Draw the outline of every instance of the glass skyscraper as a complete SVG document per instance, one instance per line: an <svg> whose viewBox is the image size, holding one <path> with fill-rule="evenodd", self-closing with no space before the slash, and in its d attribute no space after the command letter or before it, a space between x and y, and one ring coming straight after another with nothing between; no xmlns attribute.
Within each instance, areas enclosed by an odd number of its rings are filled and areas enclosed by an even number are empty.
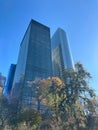
<svg viewBox="0 0 98 130"><path fill-rule="evenodd" d="M53 76L59 76L62 80L63 78L64 69L66 69L73 68L74 70L74 66L72 57L70 47L68 42L66 33L63 29L59 28L58 28L56 32L54 34L51 40L52 52L52 60L53 72Z"/></svg>
<svg viewBox="0 0 98 130"><path fill-rule="evenodd" d="M5 95L9 95L11 91L14 77L15 72L16 68L16 65L15 64L11 64L8 75L5 87L4 86L3 94Z"/></svg>
<svg viewBox="0 0 98 130"><path fill-rule="evenodd" d="M21 94L23 95L23 97L29 98L29 96L31 92L30 88L28 88L27 82L30 81L37 79L35 78L40 78L42 79L50 77L52 77L52 67L51 50L50 31L49 27L46 26L34 20L31 20L31 21L24 36L22 41L20 45L20 48L16 70L13 84L13 88L12 95L16 95L16 97L21 90L21 89L23 90Z"/></svg>

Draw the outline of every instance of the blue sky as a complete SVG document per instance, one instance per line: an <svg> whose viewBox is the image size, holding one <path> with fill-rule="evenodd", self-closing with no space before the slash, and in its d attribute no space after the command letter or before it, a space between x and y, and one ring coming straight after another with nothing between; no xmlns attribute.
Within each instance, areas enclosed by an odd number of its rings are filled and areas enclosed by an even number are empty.
<svg viewBox="0 0 98 130"><path fill-rule="evenodd" d="M31 19L34 19L50 27L51 31L51 36L55 31L58 27L59 27L63 28L66 32L68 36L74 61L79 61L84 65L85 69L89 71L92 74L93 78L91 82L91 87L96 90L97 96L98 94L98 57L98 5L98 0L0 0L0 71L3 75L7 76L9 68L11 63L16 63L18 55L19 49L20 44L27 27Z"/></svg>

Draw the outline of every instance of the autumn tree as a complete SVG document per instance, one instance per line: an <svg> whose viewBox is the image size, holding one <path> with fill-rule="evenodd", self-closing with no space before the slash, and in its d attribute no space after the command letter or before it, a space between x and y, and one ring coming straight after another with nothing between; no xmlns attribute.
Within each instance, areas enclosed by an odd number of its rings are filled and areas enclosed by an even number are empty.
<svg viewBox="0 0 98 130"><path fill-rule="evenodd" d="M41 87L43 94L44 92L44 98L42 99L46 100L46 102L48 106L52 113L52 116L56 118L54 118L56 122L55 123L59 126L60 130L61 128L65 130L65 129L72 130L72 129L74 130L78 129L85 128L87 124L87 113L90 113L91 110L85 108L85 104L86 104L90 105L90 109L92 107L91 104L91 98L92 100L95 96L94 90L89 87L89 81L91 78L91 77L90 73L85 70L82 64L78 62L78 63L75 64L75 69L66 69L65 72L64 76L64 80L62 82L59 78L55 77L51 78L53 79L47 79L43 81L46 82L50 82L46 88L47 88L45 91L45 87L43 84L44 87ZM45 95L46 92L46 97Z"/></svg>
<svg viewBox="0 0 98 130"><path fill-rule="evenodd" d="M29 129L47 129L68 130L77 130L89 128L88 126L90 121L89 118L91 114L94 115L95 111L94 101L95 95L94 91L89 86L89 81L91 77L90 73L86 71L81 63L76 63L75 65L75 69L65 69L63 81L60 78L56 77L49 78L41 80L42 79L37 79L33 81L28 81L28 86L26 86L30 88L31 96L31 100L36 97L37 103L36 102L37 108L35 111L33 108L24 109L20 109L19 105L21 105L21 101L16 107L18 111L16 111L14 103L12 104L13 103L9 104L6 108L6 101L5 98L3 102L4 110L4 114L3 116L0 112L2 118L5 114L5 120L7 116L9 113L11 118L6 120L6 121L11 128L15 126L16 124L16 128L20 124L25 124L28 130ZM3 109L2 104L0 110L2 111ZM24 90L23 92L21 88L21 91L23 94ZM9 108L13 108L10 111ZM32 107L32 102L31 105Z"/></svg>
<svg viewBox="0 0 98 130"><path fill-rule="evenodd" d="M67 69L65 70L64 79L65 87L64 91L61 92L64 92L65 90L66 94L66 101L65 99L61 99L63 100L61 101L59 106L59 110L61 114L62 121L65 126L65 127L67 126L71 128L69 129L80 129L81 127L85 127L86 125L86 121L87 121L86 117L87 113L86 115L84 107L85 105L86 104L90 103L91 100L90 99L94 97L95 97L95 92L94 94L93 88L92 90L89 86L89 81L91 78L91 77L90 73L85 70L82 64L78 62L78 63L75 64L75 68L74 70L72 69L67 70ZM86 110L89 112L89 109Z"/></svg>
<svg viewBox="0 0 98 130"><path fill-rule="evenodd" d="M45 126L46 128L46 123L48 128L49 125L51 127L52 124L50 123L56 122L53 124L59 125L59 116L58 109L59 103L62 97L63 98L67 96L64 93L63 96L61 92L60 92L62 88L63 90L64 83L59 79L61 78L55 77L51 77L53 78L42 79L44 80L37 79L34 81L29 82L29 86L30 86L35 90L37 101L38 102L37 105L38 105L37 110L41 112L42 114L42 121L43 121L41 126ZM45 110L41 110L42 107ZM48 122L48 125L47 123L45 122Z"/></svg>

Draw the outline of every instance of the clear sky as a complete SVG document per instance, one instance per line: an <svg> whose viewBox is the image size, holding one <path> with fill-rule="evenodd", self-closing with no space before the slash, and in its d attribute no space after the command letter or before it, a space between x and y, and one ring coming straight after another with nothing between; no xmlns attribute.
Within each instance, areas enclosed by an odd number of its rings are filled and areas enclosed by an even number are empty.
<svg viewBox="0 0 98 130"><path fill-rule="evenodd" d="M96 90L97 96L98 94L98 0L0 0L0 71L3 75L7 76L9 68L11 63L16 63L17 61L19 49L20 44L27 27L31 19L34 19L50 27L51 31L51 37L55 30L59 27L63 28L66 32L68 36L74 61L76 62L79 61L84 65L85 69L89 71L92 74L93 78L91 82L91 87L92 87Z"/></svg>

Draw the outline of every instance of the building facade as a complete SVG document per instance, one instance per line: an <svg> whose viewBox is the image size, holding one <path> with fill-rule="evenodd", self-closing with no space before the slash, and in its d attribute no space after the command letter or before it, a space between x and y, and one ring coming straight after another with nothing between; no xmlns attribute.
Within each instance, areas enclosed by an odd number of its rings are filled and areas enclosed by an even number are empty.
<svg viewBox="0 0 98 130"><path fill-rule="evenodd" d="M52 77L52 67L51 50L50 31L49 27L46 26L34 20L31 20L31 21L24 36L22 41L20 45L20 49L17 63L15 75L13 84L13 88L12 95L16 95L17 96L20 90L21 91L22 89L22 93L20 92L22 96L23 99L28 98L29 101L30 96L29 98L30 93L32 96L31 90L32 92L31 88L28 87L28 82L36 79L37 78L43 79L45 78ZM34 90L33 91L34 93Z"/></svg>
<svg viewBox="0 0 98 130"><path fill-rule="evenodd" d="M15 64L11 64L8 75L5 86L3 92L4 95L9 95L11 93L13 81L16 68L16 65Z"/></svg>
<svg viewBox="0 0 98 130"><path fill-rule="evenodd" d="M53 72L53 76L57 76L61 78L62 79L63 79L64 71L64 69L68 69L73 68L74 70L74 66L72 57L70 47L68 42L66 33L63 29L59 28L58 28L56 32L54 34L51 40L52 52L52 62Z"/></svg>

